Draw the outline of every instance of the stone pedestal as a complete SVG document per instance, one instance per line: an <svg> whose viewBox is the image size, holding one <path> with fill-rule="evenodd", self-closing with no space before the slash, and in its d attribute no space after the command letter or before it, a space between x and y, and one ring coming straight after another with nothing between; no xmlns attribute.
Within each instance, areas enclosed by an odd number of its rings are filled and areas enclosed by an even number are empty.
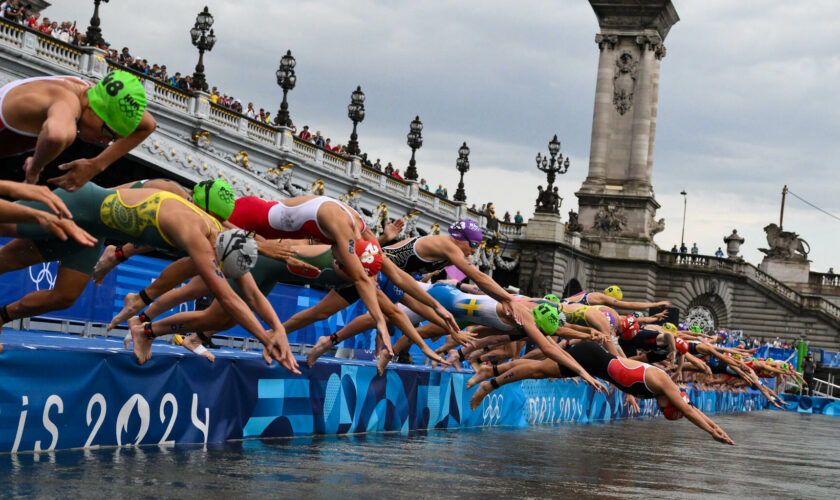
<svg viewBox="0 0 840 500"><path fill-rule="evenodd" d="M808 283L810 270L810 266L809 261L802 259L793 260L765 257L758 268L778 280L787 283Z"/></svg>
<svg viewBox="0 0 840 500"><path fill-rule="evenodd" d="M618 259L642 260L653 261L657 260L657 246L651 241L646 241L634 238L609 237L607 238L587 239L589 248L600 257Z"/></svg>
<svg viewBox="0 0 840 500"><path fill-rule="evenodd" d="M543 242L560 243L564 240L565 226L559 214L537 212L527 223L524 239Z"/></svg>
<svg viewBox="0 0 840 500"><path fill-rule="evenodd" d="M657 115L660 63L665 54L664 40L670 28L679 18L670 0L590 0L601 30L595 39L600 51L596 88L588 175L576 195L579 199L579 221L583 228L583 237L605 241L602 250L612 246L619 255L626 250L638 254L647 254L654 234L662 229L662 223L655 220L655 213L659 206L655 199L651 184Z"/></svg>

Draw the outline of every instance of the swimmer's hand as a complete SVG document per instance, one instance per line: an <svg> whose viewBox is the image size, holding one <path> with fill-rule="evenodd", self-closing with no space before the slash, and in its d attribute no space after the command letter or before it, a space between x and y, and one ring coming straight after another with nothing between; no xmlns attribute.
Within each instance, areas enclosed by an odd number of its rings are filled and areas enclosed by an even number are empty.
<svg viewBox="0 0 840 500"><path fill-rule="evenodd" d="M734 441L719 427L715 426L712 431L712 436L715 440L724 444L735 445Z"/></svg>
<svg viewBox="0 0 840 500"><path fill-rule="evenodd" d="M379 337L382 344L382 349L391 357L395 356L394 355L392 347L390 335L383 335L385 336L380 335Z"/></svg>
<svg viewBox="0 0 840 500"><path fill-rule="evenodd" d="M69 172L59 177L48 179L48 182L56 185L68 191L72 192L76 191L98 174L103 170L94 159L80 159L58 166L59 170L69 170Z"/></svg>
<svg viewBox="0 0 840 500"><path fill-rule="evenodd" d="M277 361L285 368L294 374L299 375L301 374L298 368L298 364L293 354L288 341L287 335L283 332L267 330L267 336L271 339L269 345L266 346L266 350L270 353L270 357ZM270 365L271 360L267 360Z"/></svg>
<svg viewBox="0 0 840 500"><path fill-rule="evenodd" d="M476 338L475 334L466 330L460 330L451 334L452 339L464 346L470 346L474 345Z"/></svg>
<svg viewBox="0 0 840 500"><path fill-rule="evenodd" d="M83 246L92 247L98 242L98 240L75 224L72 220L59 218L52 214L38 211L37 219L39 224L45 230L55 235L60 239L65 241L71 238Z"/></svg>
<svg viewBox="0 0 840 500"><path fill-rule="evenodd" d="M30 156L24 161L23 170L25 174L25 182L28 184L37 184L38 180L39 180L42 169L35 170L33 164L33 157Z"/></svg>
<svg viewBox="0 0 840 500"><path fill-rule="evenodd" d="M286 262L288 266L308 271L320 272L318 268L302 261L295 257L296 253L292 248L291 244L282 240L257 240L259 253L267 257Z"/></svg>
<svg viewBox="0 0 840 500"><path fill-rule="evenodd" d="M437 353L430 348L429 348L427 344L423 343L421 347L423 354L427 356L431 360L434 362L439 363L444 366L452 366L452 364L448 361L443 358Z"/></svg>
<svg viewBox="0 0 840 500"><path fill-rule="evenodd" d="M581 378L597 392L606 393L608 392L606 387L600 382L587 373L581 375Z"/></svg>
<svg viewBox="0 0 840 500"><path fill-rule="evenodd" d="M434 311L444 322L447 325L449 334L454 336L460 329L453 315L446 309L437 302L435 308L434 306Z"/></svg>
<svg viewBox="0 0 840 500"><path fill-rule="evenodd" d="M382 235L378 239L381 244L389 242L395 239L402 231L405 225L405 220L401 218L394 220L386 225Z"/></svg>
<svg viewBox="0 0 840 500"><path fill-rule="evenodd" d="M8 181L0 181L0 194L4 195L10 198L21 200L37 201L46 205L56 216L68 218L72 218L72 215L63 201L45 186Z"/></svg>
<svg viewBox="0 0 840 500"><path fill-rule="evenodd" d="M639 405L635 397L629 394L626 394L625 402L628 406L628 411L630 415L640 414L641 410Z"/></svg>
<svg viewBox="0 0 840 500"><path fill-rule="evenodd" d="M522 312L521 308L524 308L525 306L515 301L511 295L511 300L506 301L501 303L503 310L508 317L512 319L516 325L522 325Z"/></svg>

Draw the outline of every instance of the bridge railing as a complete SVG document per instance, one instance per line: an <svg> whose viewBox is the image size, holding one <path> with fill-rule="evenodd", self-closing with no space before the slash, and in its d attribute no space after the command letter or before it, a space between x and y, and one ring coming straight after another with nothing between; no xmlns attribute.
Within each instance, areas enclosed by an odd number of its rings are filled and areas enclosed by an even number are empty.
<svg viewBox="0 0 840 500"><path fill-rule="evenodd" d="M703 255L682 253L676 253L664 251L659 251L657 255L657 261L659 264L673 266L683 266L699 268L703 268L711 270L724 270L736 273L739 262L734 260L707 255Z"/></svg>
<svg viewBox="0 0 840 500"><path fill-rule="evenodd" d="M723 271L743 275L752 279L757 283L803 308L823 312L840 322L840 307L819 296L803 295L767 273L763 272L752 264L726 258L721 258L710 256L659 251L657 255L657 264L668 266L683 267L689 269L705 270L717 272ZM821 273L810 273L813 275Z"/></svg>
<svg viewBox="0 0 840 500"><path fill-rule="evenodd" d="M826 287L840 287L840 275L835 274L831 273L825 273L809 272L809 284L814 285Z"/></svg>
<svg viewBox="0 0 840 500"><path fill-rule="evenodd" d="M134 74L145 86L150 112L169 117L189 128L187 135L198 146L202 131L223 136L227 141L244 146L250 143L273 149L276 153L267 150L263 153L279 158L280 163L293 163L317 177L334 175L350 186L366 187L373 197L384 200L401 200L426 213L433 219L439 219L442 227L457 219L467 217L467 210L463 204L457 204L421 189L415 184L399 180L361 167L358 159L341 155L297 138L287 127L277 127L257 121L227 108L214 104L207 93L181 89L105 59L105 52L97 48L72 46L48 35L0 18L0 52L7 61L23 60L28 68L19 71L31 74L73 74L94 80L102 79L112 68ZM521 227L503 227L501 233L507 236L521 235ZM484 227L487 220L479 216L479 223Z"/></svg>

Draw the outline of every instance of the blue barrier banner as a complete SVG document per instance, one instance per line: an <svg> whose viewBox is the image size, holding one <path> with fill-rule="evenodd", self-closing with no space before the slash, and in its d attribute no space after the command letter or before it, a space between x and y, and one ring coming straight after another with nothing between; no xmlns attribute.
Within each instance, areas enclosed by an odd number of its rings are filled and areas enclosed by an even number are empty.
<svg viewBox="0 0 840 500"><path fill-rule="evenodd" d="M781 410L771 406L767 408L780 411L790 411L802 413L812 413L836 416L840 416L840 400L829 398L816 397L785 394L780 394L780 397L791 405Z"/></svg>
<svg viewBox="0 0 840 500"><path fill-rule="evenodd" d="M100 287L90 282L72 307L43 315L44 318L82 322L107 323L123 308L125 297L128 293L136 293L149 285L170 262L160 259L137 255L120 265L107 275ZM6 273L0 281L0 295L6 303L13 302L34 291L53 289L59 267L56 262L34 265L23 270ZM281 284L273 289L268 298L281 320L285 321L294 314L315 305L326 295L326 291ZM318 322L289 335L290 342L314 345L320 336L327 336L337 331L356 316L366 313L364 305L359 301L326 320ZM362 351L375 349L374 330L370 330L340 344L340 346ZM195 309L194 301L190 301L157 316L160 319L182 311L190 311ZM223 334L236 337L253 337L238 325ZM0 245L8 242L9 238L0 238Z"/></svg>
<svg viewBox="0 0 840 500"><path fill-rule="evenodd" d="M28 451L136 444L205 443L231 439L379 431L399 431L497 425L516 426L541 423L605 421L628 417L623 393L595 394L589 386L568 381L529 381L507 385L488 396L474 412L468 402L475 389L464 388L470 374L431 371L428 367L403 365L387 370L385 376L378 376L373 362L327 359L308 369L299 357L303 375L297 377L276 364L267 367L258 353L219 349L214 364L179 347L156 343L151 361L140 367L117 339L88 339L66 334L22 333L7 329L3 333L4 351L0 357L0 452ZM746 411L763 407L763 399L754 393L726 394L690 391L693 402L707 413ZM653 400L640 401L645 416L658 414Z"/></svg>

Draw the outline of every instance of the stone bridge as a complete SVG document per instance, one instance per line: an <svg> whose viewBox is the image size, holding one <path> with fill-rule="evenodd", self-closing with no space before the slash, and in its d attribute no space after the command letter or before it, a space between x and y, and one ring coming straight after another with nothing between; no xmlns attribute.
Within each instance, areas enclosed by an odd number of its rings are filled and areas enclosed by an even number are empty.
<svg viewBox="0 0 840 500"><path fill-rule="evenodd" d="M316 193L341 199L368 215L368 220L374 228L385 218L406 218L410 232L417 234L436 233L458 219L468 218L480 223L492 244L483 245L475 260L484 270L492 272L497 263L510 267L515 263L509 241L521 234L523 225L504 223L468 209L465 204L451 201L419 188L418 183L406 182L363 167L358 157L343 156L295 137L290 128L270 126L212 103L206 93L184 91L121 66L115 66L104 58L105 52L96 48L71 46L50 36L0 18L0 85L21 78L49 75L73 75L96 81L115 68L133 73L145 86L149 109L158 123L157 130L127 156L128 160L160 172L161 176L187 183L197 182L210 177L223 178L231 184L238 196L257 196L273 199ZM134 180L127 172L125 181Z"/></svg>
<svg viewBox="0 0 840 500"><path fill-rule="evenodd" d="M586 241L566 233L562 242L548 242L528 239L521 241L520 288L534 295L542 295L550 291L572 293L581 290L599 291L613 284L620 285L627 300L638 301L670 300L681 311L681 321L689 321L706 326L745 330L745 334L773 339L778 336L786 340L805 336L812 346L837 350L840 345L840 307L828 299L840 297L840 280L816 277L814 286L820 286L824 296L803 293L763 272L753 265L742 261L710 256L675 254L659 250L656 260L602 258L593 253Z"/></svg>

